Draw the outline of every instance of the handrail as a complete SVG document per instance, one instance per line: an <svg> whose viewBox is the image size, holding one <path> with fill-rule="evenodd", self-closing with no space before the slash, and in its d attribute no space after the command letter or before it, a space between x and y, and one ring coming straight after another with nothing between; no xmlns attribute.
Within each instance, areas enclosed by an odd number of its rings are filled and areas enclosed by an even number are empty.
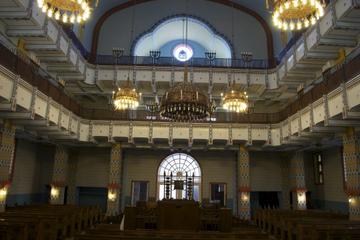
<svg viewBox="0 0 360 240"><path fill-rule="evenodd" d="M84 118L96 120L128 120L145 121L151 114L148 112L140 110L131 112L115 112L112 110L87 109L80 106L75 100L68 96L62 87L53 85L54 80L48 75L44 76L41 68L34 62L26 56L17 51L12 51L0 43L0 64L16 74L19 74L21 78L33 86L37 87L39 91L44 93L63 106L77 115ZM299 95L297 99L280 112L274 113L250 113L245 115L233 114L229 113L228 115L218 112L214 113L214 117L217 119L216 123L226 123L230 122L237 123L246 123L255 124L259 123L272 124L278 123L293 115L310 104L314 102L335 89L353 78L360 73L360 48L357 48L347 56L345 60L342 64L334 66L323 74L323 81L316 85L306 93ZM164 121L158 115L154 115L157 121ZM203 122L208 122L211 120L206 120Z"/></svg>
<svg viewBox="0 0 360 240"><path fill-rule="evenodd" d="M98 54L94 57L90 58L91 53L87 50L70 27L63 26L64 31L72 42L80 52L83 57L88 61L93 64L102 65L138 65L153 66L151 65L160 66L182 66L185 64L179 61L173 57L164 57L154 58L150 56L122 56L117 58L112 55L106 55ZM275 66L269 66L269 59L253 59L250 61L244 61L244 59L238 59L216 58L212 60L205 58L193 58L187 62L187 65L191 67L219 67L224 68L224 67L244 69L269 69ZM286 46L272 62L276 62L278 65L286 55L286 54L290 48L296 44L296 43L302 36L302 32L294 35L287 44Z"/></svg>

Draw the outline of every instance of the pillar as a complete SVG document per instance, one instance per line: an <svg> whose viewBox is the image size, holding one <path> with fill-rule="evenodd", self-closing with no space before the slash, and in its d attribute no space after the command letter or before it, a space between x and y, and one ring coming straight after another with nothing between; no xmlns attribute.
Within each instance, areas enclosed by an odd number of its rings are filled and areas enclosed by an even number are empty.
<svg viewBox="0 0 360 240"><path fill-rule="evenodd" d="M249 153L247 149L243 146L240 146L238 154L238 160L237 164L238 174L238 215L242 220L250 220L250 174L249 157Z"/></svg>
<svg viewBox="0 0 360 240"><path fill-rule="evenodd" d="M301 151L297 151L292 157L290 161L290 181L292 186L293 198L293 209L304 210L306 209L306 187L305 178L304 157L304 153Z"/></svg>
<svg viewBox="0 0 360 240"><path fill-rule="evenodd" d="M15 128L9 120L5 120L0 130L1 131L0 148L0 212L4 212L5 210L7 193L10 186L12 176L14 159L15 147Z"/></svg>
<svg viewBox="0 0 360 240"><path fill-rule="evenodd" d="M122 156L121 153L121 145L119 144L114 144L111 149L109 177L108 192L107 206L107 210L106 215L109 216L115 216L119 214L121 207L120 209L121 179Z"/></svg>
<svg viewBox="0 0 360 240"><path fill-rule="evenodd" d="M51 187L50 200L50 204L56 205L60 205L64 204L65 190L65 188L67 184L68 162L68 149L61 145L57 145L55 150L54 163L53 173Z"/></svg>
<svg viewBox="0 0 360 240"><path fill-rule="evenodd" d="M347 128L345 133L343 136L343 156L345 175L345 190L348 195L349 199L349 216L351 220L360 220L360 173L359 175L360 167L360 150L359 141L354 128L350 127L352 128Z"/></svg>

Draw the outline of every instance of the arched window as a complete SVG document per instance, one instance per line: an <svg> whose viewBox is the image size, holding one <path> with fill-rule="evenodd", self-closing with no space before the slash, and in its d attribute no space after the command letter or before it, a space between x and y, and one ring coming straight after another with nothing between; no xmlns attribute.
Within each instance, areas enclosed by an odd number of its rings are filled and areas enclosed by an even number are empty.
<svg viewBox="0 0 360 240"><path fill-rule="evenodd" d="M198 163L194 158L189 155L182 153L176 153L171 155L170 155L163 160L159 167L158 172L158 199L161 200L164 198L164 174L168 175L172 174L174 180L180 180L185 181L186 176L194 176L193 197L195 201L200 201L201 172L200 167ZM176 199L177 198L185 198L185 191L180 191L172 189L171 194L172 198Z"/></svg>
<svg viewBox="0 0 360 240"><path fill-rule="evenodd" d="M149 56L150 51L161 51L161 57L174 57L178 60L184 62L192 58L206 58L205 52L209 52L216 53L216 58L232 59L232 49L227 39L216 31L210 24L203 21L192 16L175 16L162 20L140 36L135 42L133 46L133 56ZM185 46L184 45L185 35L184 22L187 18L188 22L187 42Z"/></svg>

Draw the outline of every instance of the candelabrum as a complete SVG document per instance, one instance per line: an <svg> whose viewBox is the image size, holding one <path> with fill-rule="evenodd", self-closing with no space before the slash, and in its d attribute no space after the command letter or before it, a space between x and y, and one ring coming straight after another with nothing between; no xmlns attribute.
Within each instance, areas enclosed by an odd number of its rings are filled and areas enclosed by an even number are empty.
<svg viewBox="0 0 360 240"><path fill-rule="evenodd" d="M124 49L122 48L113 48L112 51L112 53L115 59L115 63L117 66L118 62L118 60L122 55L123 57L124 51Z"/></svg>
<svg viewBox="0 0 360 240"><path fill-rule="evenodd" d="M245 67L248 67L250 63L251 61L252 63L253 57L253 53L251 52L241 52L241 57L245 64Z"/></svg>
<svg viewBox="0 0 360 240"><path fill-rule="evenodd" d="M216 56L216 52L205 52L205 56L211 63L214 59L215 61Z"/></svg>

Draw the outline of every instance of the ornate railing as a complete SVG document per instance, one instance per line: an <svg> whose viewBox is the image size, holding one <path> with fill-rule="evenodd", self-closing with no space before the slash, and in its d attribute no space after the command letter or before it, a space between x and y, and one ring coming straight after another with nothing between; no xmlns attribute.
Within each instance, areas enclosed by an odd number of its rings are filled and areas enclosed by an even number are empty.
<svg viewBox="0 0 360 240"><path fill-rule="evenodd" d="M184 66L184 62L179 61L173 57L162 57L154 58L150 56L127 56L115 57L111 55L97 55L94 63L100 65L141 65L172 66ZM257 69L268 69L268 60L256 59L250 61L246 61L242 59L234 59L216 58L212 60L205 58L192 58L185 63L191 67L215 67L228 68Z"/></svg>
<svg viewBox="0 0 360 240"><path fill-rule="evenodd" d="M89 109L81 107L73 98L69 97L61 86L57 84L55 80L43 70L34 62L21 52L14 49L11 50L0 43L0 64L16 74L20 75L21 78L30 84L37 87L39 91L44 93L63 106L74 113L84 118L98 120L126 120L131 119L139 121L149 120L149 117L157 121L165 121L157 115L144 110L140 110L128 112L114 112L109 106L109 109ZM276 113L263 113L235 114L220 112L215 112L212 117L218 122L249 123L266 123L270 124L279 122L294 114L338 87L349 80L360 74L360 48L358 48L347 56L344 62L331 68L324 72L323 77L323 81L315 85L309 90L302 94L299 94L298 98L281 111ZM206 122L210 121L210 119L203 121Z"/></svg>

